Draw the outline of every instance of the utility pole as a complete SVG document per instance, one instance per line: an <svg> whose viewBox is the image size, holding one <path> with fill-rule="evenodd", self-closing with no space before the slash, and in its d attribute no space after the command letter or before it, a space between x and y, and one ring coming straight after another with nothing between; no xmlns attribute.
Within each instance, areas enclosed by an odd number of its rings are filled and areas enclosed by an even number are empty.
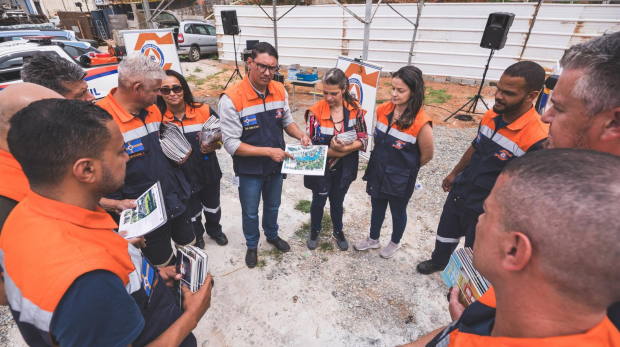
<svg viewBox="0 0 620 347"><path fill-rule="evenodd" d="M276 52L278 49L278 42L277 27L277 23L276 4L276 0L272 0L273 8L273 16L274 34L275 46Z"/></svg>
<svg viewBox="0 0 620 347"><path fill-rule="evenodd" d="M144 0L142 1L143 7L143 9L145 13L146 22L147 26L149 29L153 29L153 23L150 21L151 19L150 7L149 6L148 0ZM137 14L134 15L137 17Z"/></svg>
<svg viewBox="0 0 620 347"><path fill-rule="evenodd" d="M370 33L370 29L372 10L372 0L366 0L365 18L364 29L364 36L363 47L362 60L364 61L368 60L369 39Z"/></svg>

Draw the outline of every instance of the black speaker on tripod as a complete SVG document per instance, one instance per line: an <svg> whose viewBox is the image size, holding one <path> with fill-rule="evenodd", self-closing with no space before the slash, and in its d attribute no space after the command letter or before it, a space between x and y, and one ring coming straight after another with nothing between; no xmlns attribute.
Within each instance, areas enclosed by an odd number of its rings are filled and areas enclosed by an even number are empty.
<svg viewBox="0 0 620 347"><path fill-rule="evenodd" d="M224 31L224 35L239 35L240 32L237 17L236 10L226 10L221 12L222 24Z"/></svg>
<svg viewBox="0 0 620 347"><path fill-rule="evenodd" d="M481 95L489 65L495 51L503 48L506 42L508 33L514 19L515 14L500 12L496 12L489 15L480 45L480 47L490 49L491 51L488 58L478 92L475 96L444 120L444 122L447 121L462 110L469 106L464 112L467 114L457 116L456 119L472 121L472 117L468 114L477 113L476 109L479 101L489 110L488 106Z"/></svg>
<svg viewBox="0 0 620 347"><path fill-rule="evenodd" d="M501 12L490 13L479 47L498 50L503 48L506 42L508 32L514 20L514 14Z"/></svg>

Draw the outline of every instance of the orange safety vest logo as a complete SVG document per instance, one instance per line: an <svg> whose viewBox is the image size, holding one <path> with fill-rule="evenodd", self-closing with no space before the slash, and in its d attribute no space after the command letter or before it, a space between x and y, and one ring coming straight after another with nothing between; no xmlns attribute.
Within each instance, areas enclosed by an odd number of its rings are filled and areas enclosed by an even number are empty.
<svg viewBox="0 0 620 347"><path fill-rule="evenodd" d="M406 145L406 142L399 140L397 140L397 142L396 140L392 146L393 147L400 150Z"/></svg>
<svg viewBox="0 0 620 347"><path fill-rule="evenodd" d="M276 118L282 118L283 114L283 109L277 109L276 114Z"/></svg>
<svg viewBox="0 0 620 347"><path fill-rule="evenodd" d="M502 149L493 155L503 161L505 161L513 157L514 155L507 151Z"/></svg>

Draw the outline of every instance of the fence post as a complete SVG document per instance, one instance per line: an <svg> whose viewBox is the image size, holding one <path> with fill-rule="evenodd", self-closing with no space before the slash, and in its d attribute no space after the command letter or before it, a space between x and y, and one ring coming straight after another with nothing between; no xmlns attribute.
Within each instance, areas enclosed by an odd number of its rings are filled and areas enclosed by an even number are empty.
<svg viewBox="0 0 620 347"><path fill-rule="evenodd" d="M417 36L418 28L419 26L422 9L424 5L424 0L418 0L417 12L415 28L414 27L414 32L412 40L409 54L408 58L408 62L407 65L411 65L414 47Z"/></svg>
<svg viewBox="0 0 620 347"><path fill-rule="evenodd" d="M542 4L544 0L539 0L535 8L534 15L533 13L533 18L531 19L530 24L523 46L522 50L519 57L519 61L522 60L527 44L536 21L537 15Z"/></svg>
<svg viewBox="0 0 620 347"><path fill-rule="evenodd" d="M277 27L277 23L276 4L276 0L272 0L273 8L273 17L274 35L275 46L276 52L278 49L278 44Z"/></svg>

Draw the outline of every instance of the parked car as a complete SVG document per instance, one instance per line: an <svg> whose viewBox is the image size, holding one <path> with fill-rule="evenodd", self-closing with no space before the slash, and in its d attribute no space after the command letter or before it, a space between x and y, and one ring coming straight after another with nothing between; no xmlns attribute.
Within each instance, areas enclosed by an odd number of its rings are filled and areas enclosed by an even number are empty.
<svg viewBox="0 0 620 347"><path fill-rule="evenodd" d="M95 40L85 39L80 39L76 37L75 32L70 30L52 29L39 30L35 29L27 29L29 30L21 29L6 29L4 30L0 30L0 42L20 40L24 37L33 36L53 36L57 40L70 41L87 42L97 49L98 45Z"/></svg>
<svg viewBox="0 0 620 347"><path fill-rule="evenodd" d="M214 26L200 21L181 21L178 28L177 45L177 51L179 55L188 55L189 60L193 62L199 60L203 54L212 54L218 51L217 47L216 30Z"/></svg>
<svg viewBox="0 0 620 347"><path fill-rule="evenodd" d="M118 63L116 58L109 60L111 63L99 65L94 64L95 59L90 58L86 59L81 55L79 61L64 49L67 47L63 42L53 42L49 36L44 39L23 40L17 41L0 43L0 96L2 95L1 90L12 84L22 83L20 73L24 60L38 52L48 52L51 54L55 54L76 64L83 68L87 74L85 79L89 87L89 91L98 99L105 97L111 89L117 86L118 82L118 78L117 73ZM100 61L104 62L106 61L103 56Z"/></svg>

